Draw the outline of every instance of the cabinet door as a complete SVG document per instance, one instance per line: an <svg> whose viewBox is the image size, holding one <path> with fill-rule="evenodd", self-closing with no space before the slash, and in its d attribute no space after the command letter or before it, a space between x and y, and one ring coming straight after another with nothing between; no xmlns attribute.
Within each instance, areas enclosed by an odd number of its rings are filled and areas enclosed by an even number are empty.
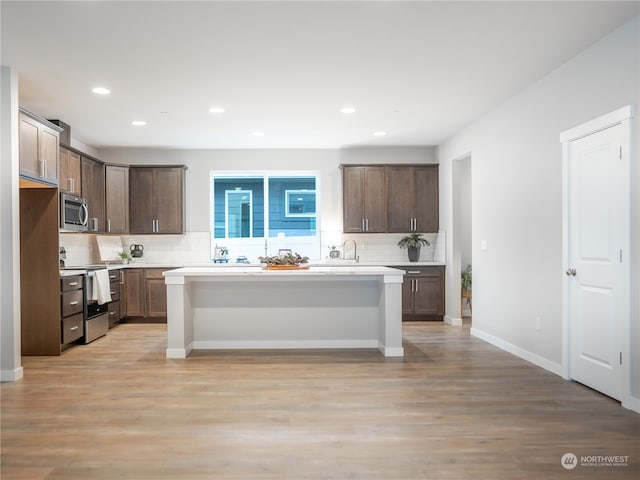
<svg viewBox="0 0 640 480"><path fill-rule="evenodd" d="M413 313L413 286L414 278L405 275L403 280L402 289L402 315Z"/></svg>
<svg viewBox="0 0 640 480"><path fill-rule="evenodd" d="M358 233L363 232L364 226L363 220L364 216L364 167L343 167L343 231L346 233Z"/></svg>
<svg viewBox="0 0 640 480"><path fill-rule="evenodd" d="M365 229L366 233L383 233L387 231L387 207L385 177L385 167L366 167L364 174L364 207Z"/></svg>
<svg viewBox="0 0 640 480"><path fill-rule="evenodd" d="M167 298L165 281L162 275L163 270L159 269L145 269L145 276L146 317L166 317L167 313Z"/></svg>
<svg viewBox="0 0 640 480"><path fill-rule="evenodd" d="M154 168L131 168L129 173L130 185L130 192L129 197L130 203L129 207L130 217L130 234L138 233L139 234L154 233L155 212L154 199Z"/></svg>
<svg viewBox="0 0 640 480"><path fill-rule="evenodd" d="M414 170L414 175L416 187L415 195L415 217L416 231L420 232L431 233L437 232L439 228L439 211L438 166L429 166L427 167L416 167Z"/></svg>
<svg viewBox="0 0 640 480"><path fill-rule="evenodd" d="M155 168L155 175L154 204L156 207L156 233L173 234L180 234L184 233L184 195L183 191L184 177L184 170L181 168Z"/></svg>
<svg viewBox="0 0 640 480"><path fill-rule="evenodd" d="M127 317L143 317L145 314L145 298L144 277L144 273L142 269L127 269L124 271L125 279L125 292L126 314Z"/></svg>
<svg viewBox="0 0 640 480"><path fill-rule="evenodd" d="M81 173L82 195L87 200L89 215L89 232L96 233L100 233L105 232L105 179L104 164L89 158L81 156Z"/></svg>
<svg viewBox="0 0 640 480"><path fill-rule="evenodd" d="M43 179L49 182L58 185L58 169L59 147L59 133L42 124L40 127L40 160L44 161L44 166Z"/></svg>
<svg viewBox="0 0 640 480"><path fill-rule="evenodd" d="M444 284L442 276L442 269L438 267L426 269L424 276L415 278L417 282L414 294L414 313L427 316L440 316L444 314Z"/></svg>
<svg viewBox="0 0 640 480"><path fill-rule="evenodd" d="M40 178L39 153L39 123L35 120L21 113L19 114L19 147L20 169L20 174L30 177L36 178Z"/></svg>
<svg viewBox="0 0 640 480"><path fill-rule="evenodd" d="M59 164L59 187L60 191L71 193L80 196L82 191L81 188L81 162L79 154L64 147L60 147Z"/></svg>
<svg viewBox="0 0 640 480"><path fill-rule="evenodd" d="M402 167L387 167L388 211L388 231L404 233L413 231L413 219L415 215L416 184L414 176L414 169L410 167Z"/></svg>
<svg viewBox="0 0 640 480"><path fill-rule="evenodd" d="M106 221L106 229L107 233L129 233L129 167L107 165L105 168L105 199Z"/></svg>

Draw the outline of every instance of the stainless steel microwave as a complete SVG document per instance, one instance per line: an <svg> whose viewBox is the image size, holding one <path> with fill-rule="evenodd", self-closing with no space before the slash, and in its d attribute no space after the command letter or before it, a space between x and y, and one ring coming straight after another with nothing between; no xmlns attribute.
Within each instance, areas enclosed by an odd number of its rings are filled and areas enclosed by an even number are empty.
<svg viewBox="0 0 640 480"><path fill-rule="evenodd" d="M60 229L68 231L88 231L88 208L86 199L65 193L61 193L60 208Z"/></svg>

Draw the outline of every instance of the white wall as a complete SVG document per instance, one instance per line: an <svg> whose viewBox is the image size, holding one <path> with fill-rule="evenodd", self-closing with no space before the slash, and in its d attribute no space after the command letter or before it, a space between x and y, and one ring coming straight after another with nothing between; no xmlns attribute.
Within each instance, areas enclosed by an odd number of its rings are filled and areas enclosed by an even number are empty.
<svg viewBox="0 0 640 480"><path fill-rule="evenodd" d="M452 196L452 161L472 152L472 208L474 276L474 333L489 339L557 373L561 372L562 350L562 177L559 135L562 131L629 104L639 105L640 20L637 18L612 33L439 146L441 194L445 199ZM636 118L632 158L633 273L632 296L634 300L632 326L633 338L632 393L637 399L640 395L640 311L638 298L640 269L639 189L640 181L638 162L640 157L638 119ZM441 205L441 228L448 228L452 221L451 206L445 200ZM535 317L541 317L541 330L535 330ZM479 243L486 239L488 250L482 252Z"/></svg>
<svg viewBox="0 0 640 480"><path fill-rule="evenodd" d="M5 381L18 380L23 374L21 363L20 297L19 199L18 172L19 168L18 151L18 82L17 73L2 65L0 81L0 127L1 131L0 194L0 346L0 380Z"/></svg>

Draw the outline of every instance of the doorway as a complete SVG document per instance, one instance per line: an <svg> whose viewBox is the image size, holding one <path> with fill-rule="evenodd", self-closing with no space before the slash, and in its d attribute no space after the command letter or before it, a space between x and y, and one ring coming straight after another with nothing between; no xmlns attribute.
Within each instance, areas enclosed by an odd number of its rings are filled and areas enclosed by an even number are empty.
<svg viewBox="0 0 640 480"><path fill-rule="evenodd" d="M463 289L463 280L472 279L472 183L471 154L455 159L452 163L452 212L453 216L452 231L452 269L454 290L460 299L459 306L453 311L454 317L448 319L448 323L455 324L470 323L472 319L472 285L468 285L468 289Z"/></svg>
<svg viewBox="0 0 640 480"><path fill-rule="evenodd" d="M626 107L564 132L561 136L563 152L563 269L565 273L563 289L563 325L564 347L563 364L565 378L577 381L624 403L629 398L630 382L630 178L630 107Z"/></svg>

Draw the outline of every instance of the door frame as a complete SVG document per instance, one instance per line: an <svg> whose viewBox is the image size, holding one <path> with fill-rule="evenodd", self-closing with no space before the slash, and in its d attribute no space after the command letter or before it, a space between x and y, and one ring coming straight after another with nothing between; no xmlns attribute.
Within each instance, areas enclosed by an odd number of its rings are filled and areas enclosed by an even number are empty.
<svg viewBox="0 0 640 480"><path fill-rule="evenodd" d="M631 408L631 311L631 231L631 177L630 173L631 157L631 145L633 109L632 105L628 105L619 109L572 128L561 133L560 140L562 147L562 238L563 248L562 255L563 297L562 318L562 376L567 380L571 380L570 348L571 344L569 317L569 277L564 273L569 267L569 143L573 141L617 125L622 125L621 140L622 151L621 155L626 181L622 187L626 190L622 193L627 200L621 213L627 220L627 231L622 242L623 258L623 273L626 283L622 296L625 313L622 320L621 333L616 340L617 347L622 354L621 377L621 402L624 407Z"/></svg>

